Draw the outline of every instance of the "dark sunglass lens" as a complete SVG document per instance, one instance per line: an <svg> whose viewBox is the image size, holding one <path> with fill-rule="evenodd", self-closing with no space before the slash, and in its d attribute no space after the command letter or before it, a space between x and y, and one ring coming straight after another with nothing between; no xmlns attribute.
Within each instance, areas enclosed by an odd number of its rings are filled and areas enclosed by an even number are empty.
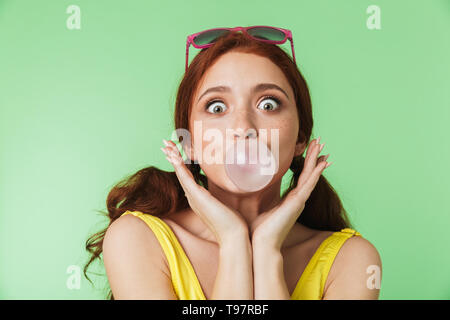
<svg viewBox="0 0 450 320"><path fill-rule="evenodd" d="M253 37L265 40L280 41L284 40L285 36L285 34L281 31L276 29L264 27L257 27L249 29L246 31Z"/></svg>
<svg viewBox="0 0 450 320"><path fill-rule="evenodd" d="M228 32L229 32L229 30L221 29L217 30L213 30L204 32L195 37L193 41L197 45L203 45L208 44L213 42L218 38Z"/></svg>

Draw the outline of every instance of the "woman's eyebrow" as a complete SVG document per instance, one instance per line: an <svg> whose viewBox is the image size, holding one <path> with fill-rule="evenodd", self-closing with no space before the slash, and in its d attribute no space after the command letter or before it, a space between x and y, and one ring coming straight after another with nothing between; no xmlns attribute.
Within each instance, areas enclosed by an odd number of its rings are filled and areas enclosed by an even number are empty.
<svg viewBox="0 0 450 320"><path fill-rule="evenodd" d="M282 92L286 97L289 101L289 98L286 92L281 88L277 85L272 83L261 83L254 86L251 91L252 93L256 93L262 91L264 91L270 89L274 89ZM209 93L214 92L231 92L231 88L227 86L217 86L209 88L208 89L204 91L202 95L198 98L197 103L198 103L203 96Z"/></svg>

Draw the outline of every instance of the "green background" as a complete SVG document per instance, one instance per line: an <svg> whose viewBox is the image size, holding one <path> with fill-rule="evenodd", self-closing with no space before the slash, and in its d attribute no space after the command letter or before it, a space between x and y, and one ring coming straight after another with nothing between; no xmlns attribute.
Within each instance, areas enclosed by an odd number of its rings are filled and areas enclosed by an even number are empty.
<svg viewBox="0 0 450 320"><path fill-rule="evenodd" d="M46 0L34 1L0 0L0 299L101 299L105 297L106 276L96 276L94 289L83 277L80 289L70 290L66 287L68 265L83 266L87 256L83 249L86 238L106 223L96 211L103 209L110 187L127 175L151 164L169 171L171 167L160 150L163 138L170 138L176 90L184 71L186 35L208 28L259 25L272 25L292 30L298 64L310 87L315 120L314 137L321 136L333 165L324 173L338 192L357 230L377 247L382 259L383 273L380 299L450 299L450 235L449 184L450 56L450 1L373 0L309 1L167 1ZM381 7L381 30L368 30L366 8L373 3ZM73 3L81 8L81 30L68 30L66 8ZM190 60L199 50L190 47ZM290 54L290 45L281 46Z"/></svg>

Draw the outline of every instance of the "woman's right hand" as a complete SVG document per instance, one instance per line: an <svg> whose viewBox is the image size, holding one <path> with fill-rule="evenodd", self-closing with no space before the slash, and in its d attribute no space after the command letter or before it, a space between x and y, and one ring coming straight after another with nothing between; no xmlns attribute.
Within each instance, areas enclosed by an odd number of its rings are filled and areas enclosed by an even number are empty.
<svg viewBox="0 0 450 320"><path fill-rule="evenodd" d="M166 158L173 166L179 181L185 192L189 204L191 208L202 220L214 234L219 244L222 245L227 239L231 239L236 236L244 234L248 236L249 232L249 228L246 222L241 215L225 205L217 199L207 190L196 182L192 174L187 168L175 143L171 141L167 141L162 139L166 147L160 149L166 154Z"/></svg>

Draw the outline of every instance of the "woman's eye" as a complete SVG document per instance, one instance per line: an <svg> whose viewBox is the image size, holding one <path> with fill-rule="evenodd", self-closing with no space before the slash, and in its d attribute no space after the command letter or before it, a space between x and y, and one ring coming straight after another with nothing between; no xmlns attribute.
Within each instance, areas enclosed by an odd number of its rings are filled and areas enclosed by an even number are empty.
<svg viewBox="0 0 450 320"><path fill-rule="evenodd" d="M258 106L258 109L269 111L271 111L279 108L281 104L280 100L279 99L272 96L266 96ZM208 112L215 114L224 112L227 108L224 103L219 100L213 100L209 102L208 102L205 107Z"/></svg>
<svg viewBox="0 0 450 320"><path fill-rule="evenodd" d="M271 111L276 109L279 108L280 104L280 102L277 98L273 97L267 97L259 104L258 109L267 110Z"/></svg>
<svg viewBox="0 0 450 320"><path fill-rule="evenodd" d="M220 113L227 109L225 105L222 103L218 101L210 101L212 102L208 102L206 108L208 112L213 113ZM221 111L222 109L223 111Z"/></svg>

